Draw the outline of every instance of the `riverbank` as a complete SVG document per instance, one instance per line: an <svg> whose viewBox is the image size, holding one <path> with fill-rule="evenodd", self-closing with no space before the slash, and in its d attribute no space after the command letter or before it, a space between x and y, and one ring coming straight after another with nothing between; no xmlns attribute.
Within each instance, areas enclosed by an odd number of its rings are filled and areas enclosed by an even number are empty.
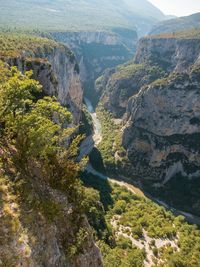
<svg viewBox="0 0 200 267"><path fill-rule="evenodd" d="M111 178L98 171L95 170L89 162L86 167L86 171L92 174L101 179L108 180L110 183L117 184L126 188L133 193L150 199L160 205L164 207L172 212L176 215L180 215L184 216L186 220L190 223L200 225L200 217L194 215L177 209L168 205L168 204L163 201L152 196L150 194L143 191L138 187L134 185L129 181L132 180L125 177L124 176L122 180ZM79 159L83 157L84 156L89 155L93 148L98 146L102 140L102 129L101 124L93 107L92 104L89 99L85 98L84 100L86 104L88 111L90 114L92 118L94 131L92 135L86 138L82 143L80 148L80 152Z"/></svg>

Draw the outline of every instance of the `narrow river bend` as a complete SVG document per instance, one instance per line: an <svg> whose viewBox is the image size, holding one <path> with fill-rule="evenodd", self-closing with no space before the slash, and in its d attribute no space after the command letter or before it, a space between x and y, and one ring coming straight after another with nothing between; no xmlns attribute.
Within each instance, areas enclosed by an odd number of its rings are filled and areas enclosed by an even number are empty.
<svg viewBox="0 0 200 267"><path fill-rule="evenodd" d="M82 143L80 147L80 151L79 160L85 156L89 155L93 148L99 144L102 140L102 129L101 124L99 120L91 102L88 98L84 98L85 103L88 111L90 114L92 118L93 125L94 131L92 135L87 137ZM184 212L176 209L175 208L170 206L166 203L158 199L153 197L147 193L146 192L142 192L142 194L146 196L158 204L163 206L167 209L171 211L176 215L180 215L184 216L189 223L200 225L200 217L195 216L189 213ZM92 167L90 163L88 163L86 169L87 172L92 174L101 179L105 179L109 180L109 182L120 185L125 187L130 191L135 194L137 190L138 192L142 190L136 187L132 184L128 183L125 181L120 181L116 179L112 179L97 171Z"/></svg>

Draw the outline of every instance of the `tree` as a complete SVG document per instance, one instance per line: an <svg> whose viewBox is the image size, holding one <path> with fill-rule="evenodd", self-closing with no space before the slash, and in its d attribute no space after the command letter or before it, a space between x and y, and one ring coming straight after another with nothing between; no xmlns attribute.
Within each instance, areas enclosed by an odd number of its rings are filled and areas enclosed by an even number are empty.
<svg viewBox="0 0 200 267"><path fill-rule="evenodd" d="M0 83L0 120L2 145L7 151L5 163L9 162L13 164L17 171L22 173L29 177L33 177L33 170L37 167L40 171L40 175L53 186L68 192L69 200L77 202L81 207L83 192L79 179L77 179L80 166L74 161L77 155L78 147L81 137L79 136L73 139L72 136L74 129L69 127L71 120L71 115L69 111L60 105L56 98L49 97L39 98L38 95L42 89L41 85L36 81L31 78L32 72L27 72L23 74L14 67L10 68L0 61L0 68L1 74ZM8 161L8 154L11 159Z"/></svg>
<svg viewBox="0 0 200 267"><path fill-rule="evenodd" d="M9 143L15 146L16 150L14 157L22 167L26 165L27 161L31 159L46 158L56 152L59 148L60 142L72 132L72 129L65 129L65 125L69 124L71 120L71 114L57 102L56 98L47 97L37 100L36 95L41 91L41 87L37 81L31 79L32 72L26 72L24 75L18 71L16 67L9 69L1 62L1 69L3 69L3 75L1 79L0 90L0 120L2 133L2 137L6 137Z"/></svg>

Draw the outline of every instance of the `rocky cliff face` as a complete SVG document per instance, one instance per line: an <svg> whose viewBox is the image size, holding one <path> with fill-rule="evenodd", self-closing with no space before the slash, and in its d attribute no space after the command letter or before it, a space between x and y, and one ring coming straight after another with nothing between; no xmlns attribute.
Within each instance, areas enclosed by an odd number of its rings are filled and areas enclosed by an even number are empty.
<svg viewBox="0 0 200 267"><path fill-rule="evenodd" d="M127 112L128 120L125 127L123 135L123 145L127 152L128 157L133 167L133 173L140 176L143 183L154 191L161 191L166 187L172 194L164 192L172 200L174 197L173 192L178 191L176 197L180 197L180 199L189 198L188 204L189 210L198 213L200 212L199 203L195 198L198 194L198 189L192 189L195 183L198 185L200 174L200 163L199 159L200 151L200 115L199 96L200 82L199 78L200 72L199 66L196 66L187 73L179 73L173 74L168 78L154 83L142 89L138 95L132 97L129 101ZM178 189L182 180L184 189ZM176 204L180 201L175 201Z"/></svg>
<svg viewBox="0 0 200 267"><path fill-rule="evenodd" d="M126 61L132 57L136 47L137 39L137 35L135 31L118 29L114 29L114 30L110 32L103 31L89 32L71 32L51 33L55 40L68 44L76 54L79 63L80 69L80 75L85 89L85 93L90 99L91 93L93 94L93 101L98 98L93 89L94 85L94 81L100 76L105 69L118 65Z"/></svg>
<svg viewBox="0 0 200 267"><path fill-rule="evenodd" d="M157 79L167 77L172 72L183 72L190 66L194 64L198 64L200 61L199 53L200 47L199 39L191 39L155 37L145 38L140 40L138 48L134 60L128 63L106 71L101 77L96 80L95 90L101 97L101 101L106 109L113 113L118 117L122 117L125 113L129 98L138 93L143 86L149 84Z"/></svg>
<svg viewBox="0 0 200 267"><path fill-rule="evenodd" d="M125 166L122 172L126 172L128 176L137 177L142 186L170 202L193 212L200 213L200 207L198 199L199 192L198 188L200 173L200 149L200 107L199 102L200 78L200 43L198 38L166 38L157 36L146 38L141 40L133 63L119 67L107 77L100 78L105 82L105 90L101 99L105 108L118 117L123 117L124 121L122 144L125 149L129 164ZM181 189L179 183L183 183ZM182 199L182 204L178 199Z"/></svg>
<svg viewBox="0 0 200 267"><path fill-rule="evenodd" d="M93 266L102 267L102 261L100 253L93 240L93 236L92 231L85 217L81 218L80 211L76 210L74 205L70 203L67 196L63 193L48 186L36 177L34 181L29 181L29 186L24 182L22 186L22 181L15 181L15 184L10 182L8 178L3 177L1 172L0 187L0 196L3 204L0 208L1 216L1 221L0 230L1 236L5 238L0 244L0 265L7 267L21 266L28 267L41 267L45 266L54 267L86 267ZM77 245L78 251L75 250ZM76 256L72 255L76 252Z"/></svg>
<svg viewBox="0 0 200 267"><path fill-rule="evenodd" d="M7 58L6 61L11 65L16 65L21 71L32 70L33 72L33 77L41 83L43 87L45 93L52 96L56 96L61 104L69 108L73 115L74 123L77 124L80 119L82 106L83 94L79 73L79 68L74 56L70 50L62 45L56 44L50 49L46 48L46 50L42 51L38 48L31 56L27 50L21 55L15 58L16 57Z"/></svg>
<svg viewBox="0 0 200 267"><path fill-rule="evenodd" d="M198 144L200 128L199 119L200 119L199 106L199 73L194 69L188 73L180 74L175 74L163 80L154 83L142 89L138 95L134 96L129 100L129 104L127 110L128 121L124 132L123 141L128 153L129 158L134 158L135 163L140 159L147 167L141 166L139 168L144 178L152 178L163 183L165 183L176 174L180 172L191 177L199 175L199 149ZM155 177L154 170L157 172L157 177Z"/></svg>
<svg viewBox="0 0 200 267"><path fill-rule="evenodd" d="M151 65L158 65L168 72L175 71L181 72L187 69L191 65L200 62L199 52L200 48L199 38L176 38L175 35L170 38L160 35L162 36L145 38L141 39L136 53L135 60L135 64L140 64L146 62L150 62Z"/></svg>
<svg viewBox="0 0 200 267"><path fill-rule="evenodd" d="M127 107L129 99L132 95L137 94L142 86L149 83L162 76L165 72L160 67L156 66L150 66L146 63L136 64L130 61L130 63L123 65L116 67L118 68L108 70L98 79L96 81L95 85L95 89L97 93L101 94L101 103L103 103L105 109L113 113L117 117L121 118L125 114Z"/></svg>
<svg viewBox="0 0 200 267"><path fill-rule="evenodd" d="M45 171L41 167L46 164L38 158L35 162L33 159L27 162L26 171L20 166L16 166L11 159L11 154L17 153L13 145L10 153L7 146L0 143L0 216L1 220L0 229L0 266L11 267L17 266L32 267L42 267L46 266L53 267L86 267L93 266L102 267L102 261L99 249L94 242L93 233L84 214L83 207L80 202L84 200L76 193L75 185L62 181L62 173L58 178L56 183L62 183L61 187L55 185L55 183L51 183ZM40 82L44 89L44 93L52 96L56 96L63 105L68 106L72 113L75 125L79 124L82 106L82 90L79 75L78 66L74 56L70 50L64 46L49 40L32 36L21 35L19 38L13 35L6 35L11 50L0 48L0 58L11 66L15 66L22 72L29 70L33 70L33 77ZM68 170L72 178L71 171L74 175L75 169ZM63 190L63 183L70 190ZM53 179L56 172L50 171ZM78 178L72 177L73 181ZM16 47L12 45L16 43ZM80 186L78 190L82 190Z"/></svg>
<svg viewBox="0 0 200 267"><path fill-rule="evenodd" d="M137 33L133 30L132 30L116 28L111 31L89 31L67 32L59 32L51 33L52 36L56 39L63 42L68 44L70 47L75 48L82 43L97 43L107 45L114 45L123 44L127 45L130 49L136 49Z"/></svg>

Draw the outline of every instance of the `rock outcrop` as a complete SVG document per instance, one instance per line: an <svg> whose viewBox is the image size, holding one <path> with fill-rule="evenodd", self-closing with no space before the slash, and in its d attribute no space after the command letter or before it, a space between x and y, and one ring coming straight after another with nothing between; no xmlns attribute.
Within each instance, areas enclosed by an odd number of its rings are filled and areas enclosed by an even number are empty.
<svg viewBox="0 0 200 267"><path fill-rule="evenodd" d="M102 261L100 252L94 241L92 230L87 220L84 210L82 192L83 188L75 186L78 175L72 176L76 173L75 162L70 159L70 164L64 169L69 173L65 176L74 182L74 184L67 180L62 180L63 173L61 167L65 163L55 165L59 173L57 177L50 163L52 154L46 161L38 156L27 161L24 160L24 169L21 163L16 164L17 160L13 160L15 154L17 150L14 145L15 141L10 145L2 133L3 124L1 124L0 164L0 216L1 220L0 229L0 266L11 267L17 266L30 267L86 267L93 266L102 267ZM68 48L51 40L25 35L19 37L14 35L4 35L7 39L7 44L10 49L1 47L0 52L0 58L11 66L15 66L23 73L32 69L34 78L40 82L44 90L41 95L37 94L38 99L45 94L57 97L61 104L68 107L71 111L74 119L73 125L66 125L74 132L74 125L77 126L80 119L82 107L82 91L77 63L73 54ZM30 121L30 123L34 133L35 124ZM48 175L44 167L46 163L50 175ZM57 162L55 157L51 162ZM39 150L36 143L36 150ZM39 130L36 134L40 134Z"/></svg>
<svg viewBox="0 0 200 267"><path fill-rule="evenodd" d="M199 90L200 86L199 75L199 66L186 73L174 74L163 80L159 80L144 88L136 95L129 100L127 111L128 120L124 130L123 140L123 144L127 151L129 158L134 162L135 170L142 175L143 179L152 179L156 183L165 184L171 178L179 172L190 177L195 177L200 175L199 146L200 129ZM139 162L144 162L140 166L135 163Z"/></svg>
<svg viewBox="0 0 200 267"><path fill-rule="evenodd" d="M137 38L137 34L135 30L121 29L114 29L113 31L75 32L63 32L51 33L54 39L58 41L69 45L76 55L79 63L80 71L80 76L84 86L86 96L90 97L92 92L93 96L92 100L94 104L98 99L98 95L95 94L94 87L94 82L102 73L105 69L113 67L123 63L132 58L136 48Z"/></svg>
<svg viewBox="0 0 200 267"><path fill-rule="evenodd" d="M156 79L161 77L166 74L160 67L156 66L150 66L146 63L136 64L130 61L130 63L123 65L116 67L118 68L108 70L99 78L96 80L95 87L95 91L99 94L101 94L101 103L103 103L105 109L114 114L116 118L121 118L125 114L129 99L133 95L138 93L142 86L150 83Z"/></svg>
<svg viewBox="0 0 200 267"><path fill-rule="evenodd" d="M149 84L157 79L167 77L172 72L183 72L192 65L200 63L199 50L200 52L200 44L199 39L177 38L166 38L163 36L155 37L144 38L140 40L138 48L134 60L130 62L112 69L106 70L102 76L96 80L95 90L101 97L101 101L106 109L113 113L118 117L122 117L126 111L127 104L130 97L138 93L143 86Z"/></svg>
<svg viewBox="0 0 200 267"><path fill-rule="evenodd" d="M101 101L106 109L113 113L115 117L123 117L124 122L122 138L122 144L125 149L129 163L122 166L122 173L137 180L146 190L157 194L162 198L166 198L172 205L176 204L180 207L198 214L200 213L200 204L197 196L199 195L198 185L200 181L200 142L200 97L199 93L200 87L200 43L197 37L191 38L178 36L173 38L161 36L144 38L141 40L133 63L128 64L117 68L111 74L100 79L106 88L102 96ZM183 184L180 190L181 180ZM181 203L178 199L183 199Z"/></svg>
<svg viewBox="0 0 200 267"><path fill-rule="evenodd" d="M72 113L74 122L76 124L80 121L83 98L83 92L80 79L79 72L79 68L74 55L68 48L63 45L53 42L53 45L51 47L45 46L41 52L41 48L37 48L33 53L26 51L16 57L8 57L5 59L10 65L14 65L18 67L22 72L29 70L33 70L33 77L40 82L43 87L45 93L52 96L56 96L61 104L68 107Z"/></svg>
<svg viewBox="0 0 200 267"><path fill-rule="evenodd" d="M1 236L5 238L0 245L0 265L10 267L14 266L33 267L41 267L45 266L54 267L86 267L93 266L102 267L102 261L99 249L94 243L92 231L86 219L81 217L80 211L77 211L66 195L60 191L53 189L43 182L35 177L35 181L30 181L28 186L25 182L23 186L21 181L15 183L15 185L1 175L0 184L0 197L3 204L0 208L1 216L1 221L0 230ZM17 194L20 189L20 198ZM75 257L72 253L76 253Z"/></svg>
<svg viewBox="0 0 200 267"><path fill-rule="evenodd" d="M141 39L139 43L137 51L135 57L135 63L140 64L145 62L149 62L151 66L152 65L158 65L168 72L168 73L174 71L180 72L185 71L188 67L192 65L200 62L200 45L199 38L193 38L185 32L185 39L181 34L180 37L176 37L176 34L170 36L166 35L154 36Z"/></svg>

